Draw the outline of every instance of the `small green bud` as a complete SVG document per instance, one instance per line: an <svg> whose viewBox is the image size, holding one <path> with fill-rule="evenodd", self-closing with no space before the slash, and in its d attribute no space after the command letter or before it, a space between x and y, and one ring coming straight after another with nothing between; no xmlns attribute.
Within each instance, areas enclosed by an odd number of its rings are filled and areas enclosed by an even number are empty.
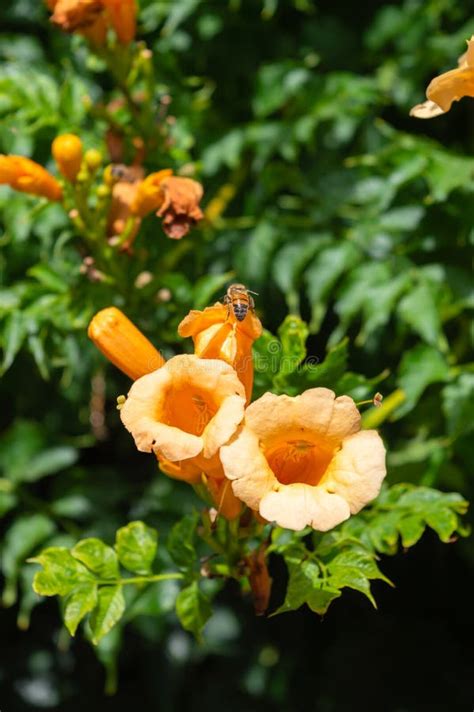
<svg viewBox="0 0 474 712"><path fill-rule="evenodd" d="M102 184L98 186L96 193L98 198L100 199L104 199L109 197L111 193L111 190L109 186L104 184Z"/></svg>
<svg viewBox="0 0 474 712"><path fill-rule="evenodd" d="M92 171L96 171L102 163L102 155L100 151L96 149L90 149L85 152L84 161L88 168Z"/></svg>

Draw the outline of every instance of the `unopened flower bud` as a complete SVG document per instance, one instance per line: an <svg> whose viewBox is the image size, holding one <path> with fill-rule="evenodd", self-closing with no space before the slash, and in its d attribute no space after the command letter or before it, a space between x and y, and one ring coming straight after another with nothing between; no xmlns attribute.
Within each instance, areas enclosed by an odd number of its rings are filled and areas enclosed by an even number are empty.
<svg viewBox="0 0 474 712"><path fill-rule="evenodd" d="M55 138L52 144L52 153L61 174L70 182L75 182L81 167L82 157L82 142L79 137L74 134L64 134Z"/></svg>
<svg viewBox="0 0 474 712"><path fill-rule="evenodd" d="M156 297L157 301L161 302L165 302L165 303L170 301L172 297L172 295L171 291L167 288L162 288L158 290Z"/></svg>
<svg viewBox="0 0 474 712"><path fill-rule="evenodd" d="M111 190L109 186L104 184L102 184L98 186L96 193L98 198L100 199L104 199L110 196L111 194Z"/></svg>
<svg viewBox="0 0 474 712"><path fill-rule="evenodd" d="M102 155L100 151L96 149L90 149L85 152L84 159L85 163L89 169L89 170L94 172L98 169L102 162Z"/></svg>
<svg viewBox="0 0 474 712"><path fill-rule="evenodd" d="M135 281L135 286L137 289L141 289L148 285L153 279L153 276L151 272L147 271L142 271L137 277Z"/></svg>
<svg viewBox="0 0 474 712"><path fill-rule="evenodd" d="M382 404L383 399L383 395L381 393L377 392L374 396L373 401L373 405L376 407L380 407Z"/></svg>

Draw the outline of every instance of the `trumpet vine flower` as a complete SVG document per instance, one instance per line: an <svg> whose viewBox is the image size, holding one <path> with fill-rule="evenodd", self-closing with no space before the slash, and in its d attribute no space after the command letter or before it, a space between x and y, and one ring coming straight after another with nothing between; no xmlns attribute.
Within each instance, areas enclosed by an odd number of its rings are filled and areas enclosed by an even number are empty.
<svg viewBox="0 0 474 712"><path fill-rule="evenodd" d="M247 408L244 423L232 440L221 448L220 455L226 477L232 481L234 494L264 518L288 529L300 530L308 526L321 531L327 531L357 512L378 495L385 473L385 449L377 431L362 431L360 415L353 400L346 396L336 397L331 390L324 388L313 388L296 397L267 393Z"/></svg>

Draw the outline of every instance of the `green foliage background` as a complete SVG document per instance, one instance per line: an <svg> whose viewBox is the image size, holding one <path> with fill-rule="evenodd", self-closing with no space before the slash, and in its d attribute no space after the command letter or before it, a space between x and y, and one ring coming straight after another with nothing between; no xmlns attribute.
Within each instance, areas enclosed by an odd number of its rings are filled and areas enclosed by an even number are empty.
<svg viewBox="0 0 474 712"><path fill-rule="evenodd" d="M120 669L119 697L104 702L102 673L91 649L80 639L71 642L61 627L55 600L39 604L30 587L35 568L22 562L45 546L72 546L82 537L99 537L112 544L116 530L133 520L143 520L166 536L174 522L197 503L191 490L156 473L151 460L138 455L113 409L116 395L127 391L129 381L107 365L86 338L87 322L98 309L113 303L122 308L167 356L190 348L176 337L176 326L191 307L201 308L220 296L229 281L242 281L258 293L258 311L266 328L275 334L288 313L308 322L308 354L323 362L316 381L360 399L404 390L405 401L387 398L381 410L367 412L367 421L380 426L389 451L389 482L434 487L472 499L472 447L474 378L469 333L473 296L469 261L474 233L474 104L466 99L445 116L427 123L408 118L409 107L422 100L427 80L453 65L474 30L470 4L437 0L384 3L313 2L309 0L176 0L172 3L141 0L140 34L154 51L159 91L172 95L173 139L165 165L193 164L205 188L205 205L228 183L236 193L219 219L176 244L164 238L156 218L147 219L123 278L114 288L86 281L70 225L57 206L39 207L36 200L1 187L0 340L3 352L0 508L5 535L2 552L5 652L0 674L5 710L77 710L87 698L90 709L126 709L140 699L145 707L168 710L227 707L231 710L420 710L463 709L470 705L468 632L473 622L467 592L473 581L471 539L446 548L427 533L416 550L383 563L384 574L398 583L396 591L375 582L378 612L351 593L336 602L322 623L308 609L267 620L255 619L250 606L231 587L221 594L200 646L179 628L174 612L175 581L153 586L127 612L127 628L114 630L97 649L111 690ZM28 155L51 168L50 143L60 131L77 131L88 147L102 148L104 123L85 108L84 94L96 105L113 86L103 64L89 55L82 40L62 35L48 24L46 9L35 0L8 1L0 9L0 151ZM89 422L92 377L106 375L106 437L98 439ZM290 394L311 384L311 375L277 373L272 386ZM311 564L302 569L294 548L285 556L290 574L312 577ZM374 551L390 553L399 528L372 541ZM290 588L285 604L282 586L273 592L273 607L298 608ZM424 530L412 520L401 544L409 547ZM450 538L449 510L435 520L442 539ZM154 279L142 289L134 287L138 273L149 269ZM148 158L150 171L163 166L159 150ZM268 372L256 377L257 394L268 388ZM155 298L160 288L171 289L172 300L165 304ZM283 345L295 353L289 328L280 332ZM284 565L274 561L273 578L286 577ZM285 540L273 542L284 553Z"/></svg>

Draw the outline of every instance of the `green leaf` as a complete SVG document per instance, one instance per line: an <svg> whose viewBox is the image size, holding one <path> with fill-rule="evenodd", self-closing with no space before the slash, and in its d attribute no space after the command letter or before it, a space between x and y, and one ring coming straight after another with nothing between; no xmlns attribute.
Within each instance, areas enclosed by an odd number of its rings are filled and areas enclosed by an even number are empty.
<svg viewBox="0 0 474 712"><path fill-rule="evenodd" d="M306 387L326 387L335 388L337 383L344 374L346 370L348 358L348 350L349 344L348 339L343 339L340 343L330 348L322 364L306 362L302 371L302 375Z"/></svg>
<svg viewBox="0 0 474 712"><path fill-rule="evenodd" d="M257 77L257 88L253 103L253 108L257 116L261 117L265 117L271 114L285 103L293 96L308 82L311 77L311 73L307 68L299 66L294 61L288 60L265 65L260 68Z"/></svg>
<svg viewBox="0 0 474 712"><path fill-rule="evenodd" d="M307 324L297 316L288 315L279 328L278 333L280 340L281 349L279 354L276 354L278 358L278 370L273 379L274 388L278 391L283 392L293 391L296 395L296 388L288 385L294 381L293 377L299 369L301 363L306 356L306 341L309 333Z"/></svg>
<svg viewBox="0 0 474 712"><path fill-rule="evenodd" d="M474 427L474 373L461 373L458 379L443 388L442 395L442 405L446 420L448 434L453 437L457 437L471 432Z"/></svg>
<svg viewBox="0 0 474 712"><path fill-rule="evenodd" d="M33 482L67 468L76 463L78 459L78 453L77 449L69 446L57 446L43 451L33 457L25 467L19 478L22 482Z"/></svg>
<svg viewBox="0 0 474 712"><path fill-rule="evenodd" d="M203 628L210 617L212 613L211 605L207 597L201 591L197 582L196 581L180 591L176 600L176 612L181 623L184 629L190 631L199 640L201 640Z"/></svg>
<svg viewBox="0 0 474 712"><path fill-rule="evenodd" d="M232 272L228 272L223 274L210 275L206 275L198 279L194 287L193 294L193 303L195 309L204 309L212 300L216 301L220 299L222 295L222 292L225 292L224 286L232 279Z"/></svg>
<svg viewBox="0 0 474 712"><path fill-rule="evenodd" d="M28 275L35 278L44 286L53 292L64 293L68 292L68 286L62 277L49 266L45 264L40 263L30 268L27 272Z"/></svg>
<svg viewBox="0 0 474 712"><path fill-rule="evenodd" d="M267 221L260 221L250 237L246 240L245 247L238 257L238 271L247 274L248 287L255 290L258 285L263 284L267 278L270 267L272 256L278 245L282 237L273 222Z"/></svg>
<svg viewBox="0 0 474 712"><path fill-rule="evenodd" d="M329 582L336 590L345 587L349 587L362 593L367 597L375 608L377 607L370 588L370 582L366 575L357 568L348 567L341 567L329 578Z"/></svg>
<svg viewBox="0 0 474 712"><path fill-rule="evenodd" d="M107 545L99 539L95 538L87 538L77 543L71 551L72 556L81 562L100 579L117 579L119 576L119 570L117 554L113 548Z"/></svg>
<svg viewBox="0 0 474 712"><path fill-rule="evenodd" d="M418 515L415 514L404 518L399 523L398 527L401 537L403 547L408 548L417 543L425 531L425 524L422 518Z"/></svg>
<svg viewBox="0 0 474 712"><path fill-rule="evenodd" d="M389 579L381 572L376 563L373 553L358 546L353 546L347 548L330 560L328 564L328 568L332 575L337 575L343 570L347 568L355 568L361 573L369 579L379 579L384 581L390 583Z"/></svg>
<svg viewBox="0 0 474 712"><path fill-rule="evenodd" d="M299 609L309 598L316 587L320 587L322 583L319 567L314 561L294 562L285 554L284 557L288 567L289 579L285 599L282 605L277 609L273 615Z"/></svg>
<svg viewBox="0 0 474 712"><path fill-rule="evenodd" d="M91 582L80 584L75 587L65 599L65 605L63 615L65 624L71 636L75 635L78 625L85 616L94 609L98 601L97 583Z"/></svg>
<svg viewBox="0 0 474 712"><path fill-rule="evenodd" d="M194 542L196 530L199 519L199 515L195 512L186 516L175 524L172 528L166 544L167 549L175 563L181 568L187 569L192 567L196 564L197 555Z"/></svg>
<svg viewBox="0 0 474 712"><path fill-rule="evenodd" d="M290 313L299 310L299 304L298 291L301 273L308 262L319 248L319 242L320 236L316 235L308 235L297 241L288 243L278 252L273 261L272 272L274 280L285 296Z"/></svg>
<svg viewBox="0 0 474 712"><path fill-rule="evenodd" d="M121 585L115 586L103 586L99 588L97 604L91 614L89 621L92 634L92 641L96 646L102 638L116 625L121 618L125 610L125 602Z"/></svg>
<svg viewBox="0 0 474 712"><path fill-rule="evenodd" d="M4 606L12 605L16 599L16 582L21 567L27 557L55 531L55 526L52 520L41 514L29 515L17 518L6 533L2 549L1 568L6 579L6 583L2 599Z"/></svg>
<svg viewBox="0 0 474 712"><path fill-rule="evenodd" d="M418 284L414 289L410 290L406 296L401 300L398 306L398 313L401 319L425 340L427 343L444 351L446 350L446 343L441 328L440 314L436 298L437 292L436 286L426 280Z"/></svg>
<svg viewBox="0 0 474 712"><path fill-rule="evenodd" d="M307 286L306 290L312 309L312 316L310 326L310 332L317 332L326 313L326 298L342 275L351 267L357 264L361 258L361 253L349 240L335 246L326 248L319 253L305 272L304 280Z"/></svg>
<svg viewBox="0 0 474 712"><path fill-rule="evenodd" d="M398 385L404 391L406 399L397 410L395 418L399 418L412 410L427 387L433 383L447 380L449 373L449 367L445 359L437 349L428 345L420 344L404 354L399 368Z"/></svg>
<svg viewBox="0 0 474 712"><path fill-rule="evenodd" d="M333 601L341 596L341 591L337 588L333 588L333 589L326 585L325 589L315 589L311 591L306 602L308 606L311 610L319 615L324 615Z"/></svg>
<svg viewBox="0 0 474 712"><path fill-rule="evenodd" d="M43 571L36 572L33 583L33 588L39 595L48 596L58 595L63 596L71 592L78 584L85 583L94 581L94 577L85 566L84 566L72 556L68 549L61 547L51 547L41 552L37 557L29 559L29 563L36 563L43 566Z"/></svg>
<svg viewBox="0 0 474 712"><path fill-rule="evenodd" d="M150 573L152 564L157 550L158 534L155 530L147 526L142 521L131 522L131 523L117 531L115 546L116 551L121 564L127 569L132 572L145 575Z"/></svg>
<svg viewBox="0 0 474 712"><path fill-rule="evenodd" d="M1 336L0 343L3 349L3 359L0 368L0 374L4 374L11 366L27 335L27 328L23 313L19 311L15 311L7 316Z"/></svg>

